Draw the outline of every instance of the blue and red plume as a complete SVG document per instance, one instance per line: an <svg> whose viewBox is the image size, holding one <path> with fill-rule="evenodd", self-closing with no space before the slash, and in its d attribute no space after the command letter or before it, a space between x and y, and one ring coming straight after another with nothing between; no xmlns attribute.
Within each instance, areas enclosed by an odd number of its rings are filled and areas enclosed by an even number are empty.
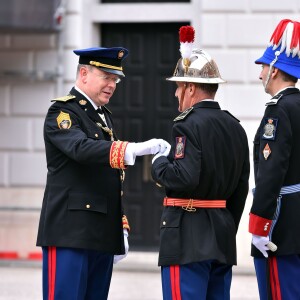
<svg viewBox="0 0 300 300"><path fill-rule="evenodd" d="M300 78L300 23L289 19L282 19L279 23L275 29L270 39L270 43L262 56L255 61L256 64L266 64L271 67L275 67L288 74L297 78Z"/></svg>
<svg viewBox="0 0 300 300"><path fill-rule="evenodd" d="M292 57L295 57L297 54L300 59L300 24L299 22L298 22L287 19L283 19L285 20L280 21L272 35L270 40L270 44L273 46L273 50L277 49L281 44L280 53L281 53L285 51L286 55L289 57L292 52Z"/></svg>

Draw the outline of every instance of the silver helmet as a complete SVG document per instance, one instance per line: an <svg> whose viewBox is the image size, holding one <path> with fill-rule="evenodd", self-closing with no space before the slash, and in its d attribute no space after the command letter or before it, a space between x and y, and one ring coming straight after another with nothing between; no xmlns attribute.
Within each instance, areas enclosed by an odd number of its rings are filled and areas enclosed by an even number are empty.
<svg viewBox="0 0 300 300"><path fill-rule="evenodd" d="M179 59L174 72L173 76L166 79L170 81L186 82L190 82L210 84L225 83L226 81L222 79L217 66L215 62L207 52L201 49L193 49L189 58L190 59L181 58Z"/></svg>

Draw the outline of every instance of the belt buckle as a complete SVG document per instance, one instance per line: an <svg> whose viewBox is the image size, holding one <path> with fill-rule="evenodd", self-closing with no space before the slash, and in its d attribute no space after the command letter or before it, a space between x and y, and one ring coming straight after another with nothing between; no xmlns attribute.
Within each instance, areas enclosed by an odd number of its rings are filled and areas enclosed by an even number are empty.
<svg viewBox="0 0 300 300"><path fill-rule="evenodd" d="M186 210L188 212L195 212L196 210L197 209L193 207L193 199L189 199L189 201L187 205L188 206L182 206L182 209Z"/></svg>

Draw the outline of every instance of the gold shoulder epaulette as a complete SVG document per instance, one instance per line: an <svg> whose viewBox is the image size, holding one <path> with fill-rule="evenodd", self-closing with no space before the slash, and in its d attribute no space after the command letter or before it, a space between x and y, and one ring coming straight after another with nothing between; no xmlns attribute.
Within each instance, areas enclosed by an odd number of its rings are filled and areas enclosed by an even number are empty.
<svg viewBox="0 0 300 300"><path fill-rule="evenodd" d="M178 116L173 120L174 122L185 119L188 114L195 108L192 107L187 109Z"/></svg>
<svg viewBox="0 0 300 300"><path fill-rule="evenodd" d="M62 102L66 102L72 99L76 98L76 96L72 95L66 95L68 96L59 97L51 100L51 102L58 101Z"/></svg>
<svg viewBox="0 0 300 300"><path fill-rule="evenodd" d="M112 114L112 113L106 106L102 106L108 113Z"/></svg>

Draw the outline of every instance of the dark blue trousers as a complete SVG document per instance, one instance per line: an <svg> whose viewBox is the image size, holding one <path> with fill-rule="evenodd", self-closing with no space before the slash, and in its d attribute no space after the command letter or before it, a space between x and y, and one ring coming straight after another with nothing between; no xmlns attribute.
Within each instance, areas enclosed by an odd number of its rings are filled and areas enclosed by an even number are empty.
<svg viewBox="0 0 300 300"><path fill-rule="evenodd" d="M97 251L80 249L48 247L43 247L43 300L102 300L107 299L112 274L113 264L113 255L104 254Z"/></svg>
<svg viewBox="0 0 300 300"><path fill-rule="evenodd" d="M166 300L230 300L230 291L232 276L232 266L230 265L220 264L211 260L183 265L166 266L161 268L162 279L163 299Z"/></svg>
<svg viewBox="0 0 300 300"><path fill-rule="evenodd" d="M257 278L258 286L259 290L260 300L293 300L300 299L300 255L287 255L285 256L280 256L265 258L254 258L254 264Z"/></svg>

